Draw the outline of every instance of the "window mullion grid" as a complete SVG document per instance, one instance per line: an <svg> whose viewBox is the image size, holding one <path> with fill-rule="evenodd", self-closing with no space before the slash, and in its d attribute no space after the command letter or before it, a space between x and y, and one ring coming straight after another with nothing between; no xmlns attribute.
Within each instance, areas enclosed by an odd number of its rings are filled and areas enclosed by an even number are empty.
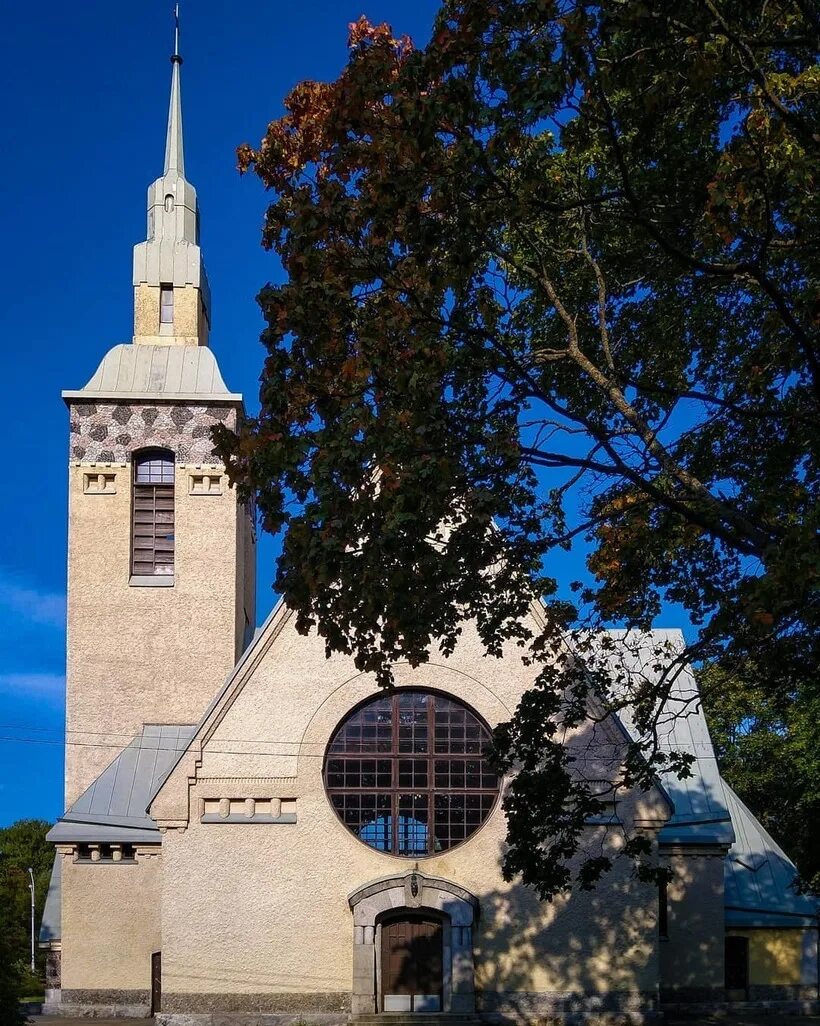
<svg viewBox="0 0 820 1026"><path fill-rule="evenodd" d="M425 857L436 853L436 804L437 782L435 769L437 757L442 761L442 787L451 799L459 798L462 818L458 837L453 837L452 800L443 804L441 821L443 851L463 841L468 825L468 802L472 797L478 800L479 824L474 823L471 832L485 819L484 797L494 800L499 788L485 786L483 780L483 748L480 752L465 751L453 752L452 725L445 727L442 739L443 752L436 752L436 728L437 702L435 696L429 695L425 707L425 717L416 723L417 708L410 704L408 727L409 751L402 752L402 692L392 695L389 710L391 730L390 746L386 752L362 750L334 752L332 757L340 760L343 769L341 786L326 788L330 794L384 794L389 790L378 783L378 761L390 761L389 812L390 820L388 853L408 856L417 852L409 837L411 829L414 838L419 835L420 822L401 830L402 793L408 796L407 816L411 822L422 812L421 796L427 813ZM362 785L361 764L364 759L374 759L376 779L372 787ZM349 761L357 762L359 769L358 786L348 786L344 766ZM474 787L467 787L467 766L469 762L477 762L479 776ZM416 766L421 760L425 763L427 775L426 787L419 787ZM407 760L410 770L410 781L403 788L400 767L402 759ZM423 722L426 727L426 750L421 750L417 729ZM458 763L461 771L453 778L453 769Z"/></svg>
<svg viewBox="0 0 820 1026"><path fill-rule="evenodd" d="M391 709L392 741L391 745L392 753L393 788L391 798L391 826L392 844L391 853L397 855L399 850L399 836L398 832L399 810L399 762L400 748L399 735L400 731L399 694L394 694L392 698Z"/></svg>
<svg viewBox="0 0 820 1026"><path fill-rule="evenodd" d="M156 574L158 560L157 555L158 521L158 494L157 484L151 486L152 532L152 574Z"/></svg>
<svg viewBox="0 0 820 1026"><path fill-rule="evenodd" d="M434 800L435 778L434 773L435 725L435 695L430 695L427 704L427 801L428 817L427 840L427 855L434 854L434 846L433 842L434 832Z"/></svg>

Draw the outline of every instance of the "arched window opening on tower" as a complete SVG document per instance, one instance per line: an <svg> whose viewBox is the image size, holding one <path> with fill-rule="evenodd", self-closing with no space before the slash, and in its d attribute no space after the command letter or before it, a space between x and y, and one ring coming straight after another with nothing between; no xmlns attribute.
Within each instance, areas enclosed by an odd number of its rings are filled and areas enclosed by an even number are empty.
<svg viewBox="0 0 820 1026"><path fill-rule="evenodd" d="M132 528L132 575L136 577L171 577L174 572L174 454L168 450L152 449L135 454L133 465Z"/></svg>
<svg viewBox="0 0 820 1026"><path fill-rule="evenodd" d="M174 318L174 289L172 284L161 284L160 289L160 324L167 324L172 325Z"/></svg>

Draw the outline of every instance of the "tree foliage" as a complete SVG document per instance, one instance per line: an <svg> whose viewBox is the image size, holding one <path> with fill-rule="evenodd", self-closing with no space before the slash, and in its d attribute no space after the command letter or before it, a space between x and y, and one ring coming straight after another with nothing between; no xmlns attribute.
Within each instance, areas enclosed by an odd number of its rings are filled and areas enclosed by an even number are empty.
<svg viewBox="0 0 820 1026"><path fill-rule="evenodd" d="M698 676L710 730L724 777L798 866L803 887L820 894L820 834L816 828L820 817L820 702L816 696L808 702L781 701L770 693L765 680L753 664L728 672L718 664L703 666Z"/></svg>
<svg viewBox="0 0 820 1026"><path fill-rule="evenodd" d="M0 829L0 1026L14 1026L25 1021L25 1016L19 1013L18 1003L25 990L36 984L29 971L30 953L30 896L28 867L32 867L35 884L35 931L38 931L49 883L54 855L53 845L44 840L51 824L41 820L21 820Z"/></svg>
<svg viewBox="0 0 820 1026"><path fill-rule="evenodd" d="M819 140L818 11L804 0L683 0L675 4L534 0L446 0L424 49L363 18L350 27L350 60L335 83L302 82L256 148L240 146L238 162L272 190L262 241L281 258L287 281L263 288L259 300L267 323L260 414L237 436L217 430L217 446L246 493L256 495L266 530L285 530L276 587L297 611L299 629L318 628L330 650L349 652L386 687L397 659L420 665L434 649L452 652L466 618L474 619L489 655L519 643L533 661L533 689L496 738L498 763L521 768L507 798L510 843L504 868L550 896L574 882L589 887L610 862L598 853L573 861L588 816L601 802L562 741L565 729L582 730L596 710L631 704L638 740L617 782L646 785L670 757L657 749L657 717L684 657L668 658L661 677L589 672L566 647L567 634L582 648L603 623L648 627L668 600L683 604L700 633L690 657L754 658L769 695L807 700L817 663L818 207L814 197ZM576 583L577 604L560 601L549 571L551 550L587 545L589 577ZM536 630L525 620L533 592L547 603L547 624Z"/></svg>

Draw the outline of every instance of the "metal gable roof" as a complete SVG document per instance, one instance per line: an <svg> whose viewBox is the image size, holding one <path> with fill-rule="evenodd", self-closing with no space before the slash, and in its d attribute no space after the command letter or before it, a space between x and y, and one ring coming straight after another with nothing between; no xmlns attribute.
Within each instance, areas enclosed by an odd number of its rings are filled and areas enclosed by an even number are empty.
<svg viewBox="0 0 820 1026"><path fill-rule="evenodd" d="M194 726L181 725L148 724L114 759L89 787L65 813L48 835L48 839L55 842L138 841L159 841L159 833L156 825L146 811L150 801L194 733Z"/></svg>
<svg viewBox="0 0 820 1026"><path fill-rule="evenodd" d="M735 926L787 926L816 925L820 904L815 897L799 894L795 887L797 872L796 867L727 783L722 781L735 833L735 840L725 861L724 880L727 925Z"/></svg>
<svg viewBox="0 0 820 1026"><path fill-rule="evenodd" d="M62 859L59 854L55 854L53 865L39 932L39 944L44 945L61 938L61 875Z"/></svg>
<svg viewBox="0 0 820 1026"><path fill-rule="evenodd" d="M795 888L797 868L743 802L721 776L693 672L686 664L677 675L659 724L661 750L690 752L695 758L690 777L682 779L671 773L661 773L661 783L674 806L674 813L658 834L660 845L695 844L730 846L724 860L724 898L727 926L790 927L816 925L820 902L810 895L800 895ZM656 630L649 632L608 631L616 643L615 653L602 657L622 660L625 670L659 682L666 654L671 659L683 651L686 643L680 630ZM619 715L624 726L633 737L635 730L627 709Z"/></svg>
<svg viewBox="0 0 820 1026"><path fill-rule="evenodd" d="M729 845L734 837L717 761L700 700L698 686L690 667L684 664L671 684L669 697L657 725L659 750L689 753L694 756L690 777L682 778L671 772L660 772L660 782L675 810L659 834L660 844L689 844L693 843ZM584 654L585 661L596 667L603 665L624 670L651 682L660 682L665 662L674 658L685 649L682 631L675 629L647 631L606 631L607 636L614 642L614 647ZM629 735L635 737L637 732L628 708L619 712L619 718Z"/></svg>

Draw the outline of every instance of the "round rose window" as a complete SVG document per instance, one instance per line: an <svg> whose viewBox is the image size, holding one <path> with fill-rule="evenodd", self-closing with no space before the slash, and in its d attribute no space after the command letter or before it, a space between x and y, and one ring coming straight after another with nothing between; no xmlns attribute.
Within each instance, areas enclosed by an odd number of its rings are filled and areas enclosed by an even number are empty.
<svg viewBox="0 0 820 1026"><path fill-rule="evenodd" d="M402 689L392 695L373 698L353 711L335 731L328 747L324 768L324 782L332 805L345 826L359 839L379 851L407 857L422 857L444 851L469 838L490 814L498 794L499 781L483 754L491 741L490 730L477 714L456 700L434 692Z"/></svg>

